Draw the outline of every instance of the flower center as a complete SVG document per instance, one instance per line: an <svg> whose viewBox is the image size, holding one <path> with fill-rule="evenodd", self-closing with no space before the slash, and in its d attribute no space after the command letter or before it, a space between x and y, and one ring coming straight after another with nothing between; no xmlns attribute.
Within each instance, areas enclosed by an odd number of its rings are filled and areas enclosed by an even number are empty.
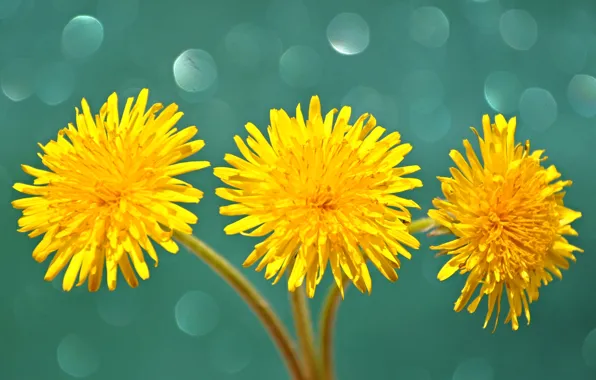
<svg viewBox="0 0 596 380"><path fill-rule="evenodd" d="M544 191L550 184L543 182L539 166L532 166L528 165L518 172L510 173L502 180L493 182L489 181L479 200L483 205L475 223L479 231L479 246L482 251L488 251L488 257L495 256L490 261L494 260L497 266L503 266L506 271L517 269L522 270L532 269L540 266L551 247L556 236L559 222L555 197Z"/></svg>
<svg viewBox="0 0 596 380"><path fill-rule="evenodd" d="M100 206L118 206L122 200L130 199L132 193L130 189L128 188L128 184L124 183L112 183L103 181L99 181L95 183L92 189L93 194L96 199L96 203Z"/></svg>
<svg viewBox="0 0 596 380"><path fill-rule="evenodd" d="M329 211L337 209L337 203L336 199L333 194L329 191L320 191L311 195L306 198L306 206L312 209L317 209L321 211Z"/></svg>

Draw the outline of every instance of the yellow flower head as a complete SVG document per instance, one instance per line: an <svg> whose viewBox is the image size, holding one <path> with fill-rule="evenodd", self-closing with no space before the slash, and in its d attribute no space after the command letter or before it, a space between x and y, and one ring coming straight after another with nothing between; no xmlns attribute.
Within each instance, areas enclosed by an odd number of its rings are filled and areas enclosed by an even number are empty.
<svg viewBox="0 0 596 380"><path fill-rule="evenodd" d="M52 281L64 267L68 265L63 281L63 290L70 291L78 274L78 286L88 280L89 291L99 290L105 261L108 289L115 290L118 266L130 287L137 287L138 281L134 271L143 279L149 278L149 270L144 258L143 249L157 263L157 255L150 238L171 253L176 253L178 248L171 238L173 229L188 234L192 232L190 225L197 222L197 217L173 202L199 202L203 193L173 176L208 167L207 161L176 163L199 151L205 144L200 140L190 141L198 130L194 126L178 131L174 126L182 115L176 104L169 105L161 113L162 104L154 104L146 111L148 92L145 88L140 93L135 104L133 97L128 99L121 116L119 116L117 94L112 94L94 118L86 101L82 99L82 114L76 108L76 127L71 124L59 132L56 140L40 146L44 154L38 154L49 171L22 165L23 170L35 178L34 185L14 184L16 191L35 196L14 201L13 206L24 211L18 222L20 232L29 232L30 237L45 235L33 252L33 259L43 262L51 253L55 252L44 279Z"/></svg>
<svg viewBox="0 0 596 380"><path fill-rule="evenodd" d="M329 262L336 282L343 296L342 271L362 292L371 290L371 279L366 262L367 258L388 280L397 281L398 253L410 259L410 254L402 245L418 248L420 243L407 231L412 218L407 207L419 207L415 202L399 197L394 194L422 186L421 180L402 177L419 170L418 166L396 167L411 149L409 144L400 144L400 133L393 132L380 139L386 129L376 125L375 117L364 114L353 125L349 125L351 107L342 107L334 123L337 110L333 109L323 119L319 98L315 96L311 100L308 118L306 122L298 104L296 118L290 118L284 110L271 110L267 140L254 124L248 123L246 129L250 135L245 142L236 135L235 141L244 159L228 154L224 159L234 168L215 168L215 175L234 189L220 188L215 191L218 196L236 203L220 208L221 214L231 216L248 215L224 228L227 234L242 233L249 236L268 236L263 242L258 243L243 265L249 266L260 260L257 270L267 269L265 276L268 280L277 274L275 281L289 268L288 289L292 292L306 280L307 295L313 296Z"/></svg>
<svg viewBox="0 0 596 380"><path fill-rule="evenodd" d="M502 115L496 115L496 124L492 124L486 114L483 119L483 138L472 128L479 141L482 164L468 141L464 140L466 161L460 152L454 150L449 154L458 168L451 168L451 178L439 177L446 200L436 199L432 202L437 209L429 211L429 216L453 233L457 239L432 248L453 256L438 273L438 280L445 280L458 271L463 274L468 273L467 281L455 306L455 311L460 311L468 304L468 311L474 313L484 294L488 297L488 310L484 326L486 327L496 306L495 329L498 323L502 297L507 297L509 310L505 323L511 321L513 330L517 330L519 326L518 317L523 313L530 324L529 303L538 299L540 286L553 280L553 275L562 278L561 270L569 267L569 260L576 261L573 252L582 250L569 244L563 235L578 235L569 224L582 215L563 206L564 187L571 185L571 181L559 181L560 174L554 166L544 167L541 163L546 160L541 150L531 152L529 141L523 145L515 143L516 119L512 118L508 123ZM479 293L473 302L469 301L479 286Z"/></svg>

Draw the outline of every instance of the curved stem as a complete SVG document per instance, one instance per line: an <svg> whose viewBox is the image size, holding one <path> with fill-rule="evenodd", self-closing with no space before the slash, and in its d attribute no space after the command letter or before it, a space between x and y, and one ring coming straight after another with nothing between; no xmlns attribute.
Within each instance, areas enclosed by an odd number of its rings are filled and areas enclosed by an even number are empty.
<svg viewBox="0 0 596 380"><path fill-rule="evenodd" d="M309 307L307 301L304 287L300 287L293 292L290 292L290 297L295 324L296 334L302 354L302 359L307 376L309 380L317 380L319 366L315 349L313 327Z"/></svg>
<svg viewBox="0 0 596 380"><path fill-rule="evenodd" d="M333 329L336 318L338 308L341 295L336 284L332 284L326 297L320 317L320 342L322 374L322 380L335 380L333 358ZM409 226L409 232L412 233L426 232L433 228L436 224L431 218L424 218L413 221ZM349 285L349 281L344 280L344 290Z"/></svg>
<svg viewBox="0 0 596 380"><path fill-rule="evenodd" d="M224 258L200 240L192 235L188 235L177 232L174 232L175 239L188 248L194 254L208 265L236 290L249 306L261 321L277 346L286 363L291 376L295 380L307 380L300 366L293 342L289 334L284 326L269 304L246 278L231 264Z"/></svg>
<svg viewBox="0 0 596 380"><path fill-rule="evenodd" d="M323 305L320 317L320 332L319 343L321 352L321 380L332 380L335 378L333 360L333 327L335 322L340 300L341 294L337 285L333 283L330 287ZM347 279L343 279L343 286L345 292L350 283Z"/></svg>

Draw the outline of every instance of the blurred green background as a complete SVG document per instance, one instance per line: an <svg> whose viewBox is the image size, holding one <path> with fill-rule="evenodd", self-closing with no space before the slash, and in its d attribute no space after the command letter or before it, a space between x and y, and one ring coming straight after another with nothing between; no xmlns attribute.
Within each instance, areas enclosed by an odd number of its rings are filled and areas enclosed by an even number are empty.
<svg viewBox="0 0 596 380"><path fill-rule="evenodd" d="M183 249L176 257L162 252L160 265L137 290L128 289L122 280L116 292L91 294L80 288L67 294L60 291L60 279L48 284L42 280L47 264L36 264L30 256L36 242L15 231L19 212L8 203L19 196L9 188L14 181L32 181L19 169L21 163L39 166L37 143L54 138L58 130L74 119L74 108L86 96L95 112L113 90L125 98L148 86L153 101L178 103L186 115L180 123L197 125L208 146L198 155L220 166L225 152L234 152L233 135L245 136L243 125L249 120L266 129L270 107L283 108L293 114L297 102L306 107L311 94L320 94L324 110L352 104L355 114L371 111L388 130L398 130L415 148L405 162L422 166L423 188L409 194L424 207L414 215L421 217L440 190L436 175L448 175L448 150L461 147L461 139L473 137L468 126L479 126L483 113L518 115L518 141L531 137L534 148L545 148L550 159L574 185L567 193L567 205L585 214L575 225L581 236L571 241L586 250L561 280L542 289L540 300L532 306L532 324L514 332L502 324L494 335L482 328L485 306L475 315L451 311L464 279L459 277L440 284L435 278L442 261L426 248L439 240L422 237L422 248L401 266L400 280L392 285L375 273L371 297L350 289L341 307L337 328L336 351L338 379L448 380L596 379L596 221L594 148L596 137L596 3L589 0L552 1L480 0L326 0L0 0L0 178L2 262L0 269L0 380L58 380L80 378L93 380L288 379L287 374L268 336L238 296L203 264ZM221 201L213 193L218 184L210 169L186 177L206 193L204 201L189 208L201 218L194 232L239 267L258 239L225 236L222 229L231 219L217 215ZM250 268L244 272L269 299L286 323L292 325L285 285L272 286ZM317 313L326 288L321 287L311 305Z"/></svg>

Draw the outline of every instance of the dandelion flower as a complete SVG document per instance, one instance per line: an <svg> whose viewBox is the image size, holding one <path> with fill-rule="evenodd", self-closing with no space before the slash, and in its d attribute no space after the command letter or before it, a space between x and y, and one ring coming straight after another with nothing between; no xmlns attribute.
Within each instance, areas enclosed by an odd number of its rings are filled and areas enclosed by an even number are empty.
<svg viewBox="0 0 596 380"><path fill-rule="evenodd" d="M17 191L34 196L14 201L13 206L24 211L18 222L20 232L30 232L29 237L44 236L33 252L33 258L40 263L55 252L44 279L51 282L66 266L62 288L68 292L73 286L78 275L77 287L87 281L89 291L97 291L100 287L103 270L105 265L108 289L115 290L118 267L130 287L138 286L137 274L142 280L150 277L143 251L147 252L157 265L158 258L151 239L169 252L176 253L179 247L171 239L173 229L189 235L192 231L189 225L197 222L197 217L180 206L176 202L198 203L204 193L174 176L208 167L207 161L177 162L199 151L205 144L200 140L190 141L198 131L194 126L178 131L174 126L182 115L175 103L162 110L162 104L154 104L147 111L148 91L144 88L133 105L134 98L129 98L120 117L117 94L112 94L96 116L92 116L88 103L82 99L82 114L76 108L76 126L70 124L59 132L56 140L40 146L43 152L39 156L47 171L22 164L23 171L35 178L33 185L17 183L13 186Z"/></svg>
<svg viewBox="0 0 596 380"><path fill-rule="evenodd" d="M232 188L220 188L216 190L217 196L235 203L221 207L220 212L224 215L245 217L227 226L225 233L262 237L268 235L265 240L257 244L244 263L247 267L260 260L257 271L266 269L265 277L269 279L275 276L275 284L289 267L288 288L292 292L306 280L307 295L312 298L329 262L334 279L343 296L342 281L344 274L363 292L371 292L371 279L367 264L367 259L389 280L394 281L398 278L396 270L400 265L398 254L410 259L410 253L403 247L419 248L419 243L407 230L412 218L407 207L418 207L417 203L394 194L422 186L421 180L403 177L419 170L418 166L397 167L412 147L408 144L400 144L400 133L393 132L380 139L386 130L377 125L374 117L364 113L353 125L349 125L351 107L343 107L334 121L337 110L332 110L323 117L319 97L311 98L308 119L305 121L299 104L296 110L296 117L290 118L284 110L270 110L269 141L251 122L246 125L249 136L245 142L236 135L235 141L244 159L227 153L225 160L233 168L215 168L215 175Z"/></svg>
<svg viewBox="0 0 596 380"><path fill-rule="evenodd" d="M571 185L571 181L560 181L560 174L554 166L543 167L543 150L530 151L530 143L515 144L516 119L512 118L508 123L502 115L496 115L496 124L492 124L486 114L483 119L483 138L472 128L478 139L482 162L478 158L468 140L464 140L466 160L460 152L452 150L450 156L458 168L451 168L451 178L439 177L446 200L436 199L432 202L437 209L429 211L429 216L442 226L448 228L455 236L455 240L432 248L452 256L437 275L439 280L445 280L458 271L468 276L460 296L455 305L455 311L461 311L466 305L469 312L474 313L484 295L488 296L488 310L484 325L486 327L496 307L495 330L498 323L502 297L507 297L509 308L505 323L511 322L513 330L520 328L518 319L523 312L529 325L530 321L529 304L538 299L540 286L562 276L561 270L569 268L569 261L575 261L574 251L582 251L569 243L563 235L578 235L570 224L582 214L567 208L563 205L564 188ZM469 302L478 287L479 294Z"/></svg>

